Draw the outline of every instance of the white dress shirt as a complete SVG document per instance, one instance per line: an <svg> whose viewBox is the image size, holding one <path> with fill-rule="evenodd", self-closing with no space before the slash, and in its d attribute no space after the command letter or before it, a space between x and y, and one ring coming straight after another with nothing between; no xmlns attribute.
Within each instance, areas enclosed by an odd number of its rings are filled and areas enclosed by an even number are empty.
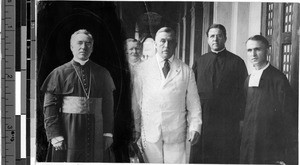
<svg viewBox="0 0 300 165"><path fill-rule="evenodd" d="M161 72L162 77L165 79L168 77L169 73L168 74L165 78L162 70L162 69L164 65L165 61L165 59L164 59L158 54L156 54L156 56L159 68ZM174 57L174 55L172 55L168 60L170 67L170 71L171 69L171 65L173 61Z"/></svg>

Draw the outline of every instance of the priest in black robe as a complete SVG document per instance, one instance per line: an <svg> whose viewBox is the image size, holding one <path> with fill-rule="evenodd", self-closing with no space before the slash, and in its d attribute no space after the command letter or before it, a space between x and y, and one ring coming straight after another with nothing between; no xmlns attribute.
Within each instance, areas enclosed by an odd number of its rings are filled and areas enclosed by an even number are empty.
<svg viewBox="0 0 300 165"><path fill-rule="evenodd" d="M238 163L239 157L239 148L240 132L239 132L242 110L244 105L243 92L243 85L248 73L244 61L236 55L225 49L226 35L226 30L224 26L219 24L212 24L207 31L208 43L211 49L211 52L201 55L196 56L193 68L195 73L198 90L201 101L203 121L201 135L201 137L197 144L191 146L190 163Z"/></svg>
<svg viewBox="0 0 300 165"><path fill-rule="evenodd" d="M71 36L70 47L74 57L71 61L53 70L48 76L40 89L45 92L44 103L44 121L47 138L49 141L49 150L47 156L47 161L56 162L101 162L105 161L105 154L107 150L113 142L113 92L115 88L113 81L108 71L101 66L88 59L93 51L93 36L87 31L82 29L77 31Z"/></svg>
<svg viewBox="0 0 300 165"><path fill-rule="evenodd" d="M271 65L267 60L267 56L269 43L262 35L256 35L249 38L246 43L247 49L247 54L250 61L253 65L254 69L245 82L245 89L247 98L245 111L244 124L242 131L242 138L240 150L240 163L245 164L297 164L297 106L296 100L291 87L285 75L280 71Z"/></svg>

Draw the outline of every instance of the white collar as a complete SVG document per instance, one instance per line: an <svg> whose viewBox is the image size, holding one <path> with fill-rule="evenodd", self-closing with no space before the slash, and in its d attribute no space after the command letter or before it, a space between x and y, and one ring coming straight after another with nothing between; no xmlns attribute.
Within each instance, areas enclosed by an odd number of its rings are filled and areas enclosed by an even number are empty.
<svg viewBox="0 0 300 165"><path fill-rule="evenodd" d="M267 64L262 68L258 70L254 68L252 72L254 74L256 74L256 72L262 72L269 66L269 62L267 62Z"/></svg>
<svg viewBox="0 0 300 165"><path fill-rule="evenodd" d="M258 70L256 70L254 69L250 75L249 82L249 87L259 87L260 80L263 72L266 68L270 65L268 61L267 65L262 68Z"/></svg>
<svg viewBox="0 0 300 165"><path fill-rule="evenodd" d="M156 52L156 56L159 63L166 61L164 60L166 59L164 59L157 53ZM168 59L169 63L172 63L174 59L174 55L173 55Z"/></svg>
<svg viewBox="0 0 300 165"><path fill-rule="evenodd" d="M73 58L73 60L81 64L82 65L86 65L84 64L90 60L88 59L84 61L80 60L79 60L75 58Z"/></svg>
<svg viewBox="0 0 300 165"><path fill-rule="evenodd" d="M167 77L164 77L162 70L163 67L165 62L165 58L164 60L158 53L156 53L156 57L159 68L161 75L162 78L163 76L163 80L166 80ZM171 64L172 63L174 59L174 55L172 55L168 60L170 64L170 69L172 67ZM169 73L168 74L169 76Z"/></svg>
<svg viewBox="0 0 300 165"><path fill-rule="evenodd" d="M218 51L212 50L212 49L210 50L214 53L219 53L226 49L225 46L222 50Z"/></svg>

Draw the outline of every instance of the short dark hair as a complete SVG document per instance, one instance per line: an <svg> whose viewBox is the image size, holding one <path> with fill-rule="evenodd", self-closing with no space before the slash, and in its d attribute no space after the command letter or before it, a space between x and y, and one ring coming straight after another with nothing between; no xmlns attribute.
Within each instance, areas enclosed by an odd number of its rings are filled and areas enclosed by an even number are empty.
<svg viewBox="0 0 300 165"><path fill-rule="evenodd" d="M264 36L260 35L255 35L250 37L249 37L246 42L246 44L249 40L260 41L265 45L265 48L269 48L269 42L268 41Z"/></svg>
<svg viewBox="0 0 300 165"><path fill-rule="evenodd" d="M209 30L213 28L217 28L221 30L225 38L227 38L226 31L226 29L223 25L219 24L213 24L207 29L206 34L208 38L208 36Z"/></svg>

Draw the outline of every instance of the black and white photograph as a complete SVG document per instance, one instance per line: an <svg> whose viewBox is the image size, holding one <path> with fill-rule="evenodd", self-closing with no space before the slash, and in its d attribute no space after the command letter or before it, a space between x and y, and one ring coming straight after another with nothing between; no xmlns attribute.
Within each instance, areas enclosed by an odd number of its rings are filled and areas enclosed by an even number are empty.
<svg viewBox="0 0 300 165"><path fill-rule="evenodd" d="M33 137L36 145L31 147L31 155L36 162L75 163L138 163L181 164L298 164L298 127L300 24L300 4L295 2L181 1L55 1L41 0L35 2L35 32L36 50L29 53L35 60L35 70L29 70L36 78L35 89L27 92L27 97L35 98L34 109L30 109L31 121L36 124Z"/></svg>

